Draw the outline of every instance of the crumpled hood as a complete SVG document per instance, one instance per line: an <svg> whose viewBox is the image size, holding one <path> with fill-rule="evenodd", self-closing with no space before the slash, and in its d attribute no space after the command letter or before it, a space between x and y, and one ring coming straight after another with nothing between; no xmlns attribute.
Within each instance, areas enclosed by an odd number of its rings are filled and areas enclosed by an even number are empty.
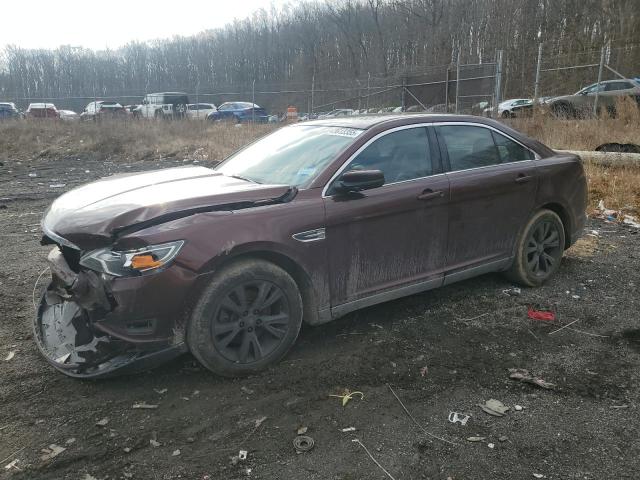
<svg viewBox="0 0 640 480"><path fill-rule="evenodd" d="M103 246L111 242L118 232L136 225L142 226L167 221L178 216L218 209L231 210L252 206L253 202L265 202L274 201L291 193L292 187L287 186L258 184L226 176L207 168L189 166L138 173L111 176L69 191L55 200L45 214L42 224L45 235L58 236L83 249Z"/></svg>

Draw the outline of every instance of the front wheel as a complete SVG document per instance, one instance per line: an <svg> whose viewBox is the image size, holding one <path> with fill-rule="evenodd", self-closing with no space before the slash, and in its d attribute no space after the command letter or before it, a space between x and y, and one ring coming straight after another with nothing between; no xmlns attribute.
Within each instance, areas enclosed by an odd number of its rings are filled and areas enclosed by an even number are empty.
<svg viewBox="0 0 640 480"><path fill-rule="evenodd" d="M193 311L187 329L187 342L192 353L206 368L219 375L233 377L253 374L281 360L295 342L301 327L303 311L301 296L295 282L288 273L276 265L262 260L251 259L239 261L221 270L211 281L202 294Z"/></svg>
<svg viewBox="0 0 640 480"><path fill-rule="evenodd" d="M556 213L546 209L538 212L531 218L523 230L518 240L514 262L507 275L512 280L522 285L531 287L543 285L556 271L559 267L564 250L565 240L565 233L563 223Z"/></svg>

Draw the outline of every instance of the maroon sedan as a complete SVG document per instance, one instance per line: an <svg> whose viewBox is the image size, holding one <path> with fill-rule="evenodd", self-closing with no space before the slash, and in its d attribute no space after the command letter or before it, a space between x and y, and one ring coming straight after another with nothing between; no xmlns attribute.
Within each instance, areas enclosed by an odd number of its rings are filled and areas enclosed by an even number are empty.
<svg viewBox="0 0 640 480"><path fill-rule="evenodd" d="M51 205L43 220L43 244L56 244L48 256L53 279L41 300L35 324L35 338L46 360L67 375L87 378L139 370L188 350L213 373L230 376L254 373L280 360L294 344L303 322L316 326L364 307L424 291L489 272L504 272L514 281L526 286L540 286L558 269L564 251L579 237L585 221L586 181L579 157L558 153L491 119L448 115L399 115L314 121L282 128L240 150L213 169L194 166L110 177L66 193Z"/></svg>

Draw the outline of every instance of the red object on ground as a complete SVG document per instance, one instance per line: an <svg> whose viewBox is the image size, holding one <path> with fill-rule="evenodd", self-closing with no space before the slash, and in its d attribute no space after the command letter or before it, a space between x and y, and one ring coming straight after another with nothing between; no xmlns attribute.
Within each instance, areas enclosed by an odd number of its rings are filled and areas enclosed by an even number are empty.
<svg viewBox="0 0 640 480"><path fill-rule="evenodd" d="M534 310L531 306L528 309L528 317L534 320L547 321L555 321L555 316L554 312L548 311L542 311Z"/></svg>

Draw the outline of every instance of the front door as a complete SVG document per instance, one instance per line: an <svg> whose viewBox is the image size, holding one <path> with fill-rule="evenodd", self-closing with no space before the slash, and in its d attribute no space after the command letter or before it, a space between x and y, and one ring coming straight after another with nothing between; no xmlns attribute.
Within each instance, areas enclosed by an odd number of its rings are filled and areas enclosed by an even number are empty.
<svg viewBox="0 0 640 480"><path fill-rule="evenodd" d="M447 236L447 206L449 195L448 178L442 174L434 133L424 126L408 128L404 127L386 132L371 140L351 159L342 172L359 169L380 170L385 174L385 184L381 187L350 195L331 194L331 184L325 197L326 223L326 237L328 245L332 307L420 283L425 288L441 285Z"/></svg>
<svg viewBox="0 0 640 480"><path fill-rule="evenodd" d="M493 129L480 125L445 125L435 127L445 163L448 167L450 184L449 239L446 257L447 279L461 279L450 274L475 267L485 267L489 270L501 267L500 262L509 263L518 233L528 220L534 206L538 180L533 153L525 147Z"/></svg>

